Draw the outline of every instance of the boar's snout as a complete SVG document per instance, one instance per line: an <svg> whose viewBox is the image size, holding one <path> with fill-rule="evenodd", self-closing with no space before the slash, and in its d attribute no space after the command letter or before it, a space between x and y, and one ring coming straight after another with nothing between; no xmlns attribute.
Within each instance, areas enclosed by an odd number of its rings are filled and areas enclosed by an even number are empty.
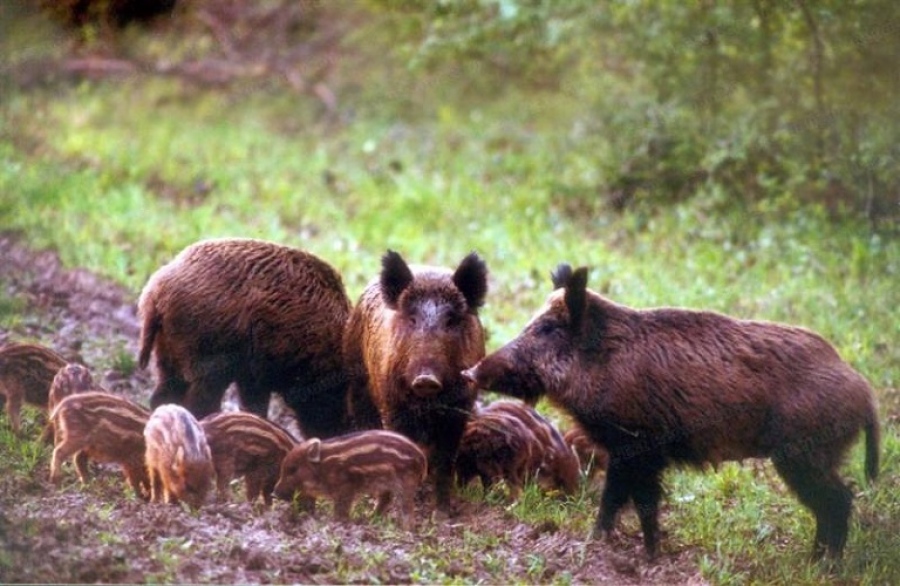
<svg viewBox="0 0 900 586"><path fill-rule="evenodd" d="M462 371L461 374L464 380L469 383L473 385L477 385L477 378L476 371L478 364L468 369Z"/></svg>
<svg viewBox="0 0 900 586"><path fill-rule="evenodd" d="M414 393L419 396L429 396L437 394L443 389L443 385L440 379L433 373L424 373L416 376L413 380L411 386Z"/></svg>
<svg viewBox="0 0 900 586"><path fill-rule="evenodd" d="M276 498L283 500L290 500L293 498L294 490L290 487L283 481L279 481L274 488L273 492Z"/></svg>

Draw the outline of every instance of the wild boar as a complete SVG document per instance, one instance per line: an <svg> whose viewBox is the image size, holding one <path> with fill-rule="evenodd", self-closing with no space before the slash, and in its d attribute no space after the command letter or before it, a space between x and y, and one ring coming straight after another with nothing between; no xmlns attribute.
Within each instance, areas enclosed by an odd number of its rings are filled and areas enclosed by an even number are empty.
<svg viewBox="0 0 900 586"><path fill-rule="evenodd" d="M355 500L362 494L378 495L376 514L383 514L394 496L399 499L403 525L409 529L413 520L416 492L427 476L427 459L417 445L402 435L388 431L373 430L353 433L326 440L315 438L303 442L293 448L283 460L279 479L274 492L277 497L290 501L294 496L333 499L335 516L341 520L347 520Z"/></svg>
<svg viewBox="0 0 900 586"><path fill-rule="evenodd" d="M542 449L531 432L518 418L502 413L484 413L476 412L468 421L459 448L455 465L456 477L459 484L466 487L475 477L479 478L485 491L501 480L506 483L510 498L517 499L526 479L536 471L543 458Z"/></svg>
<svg viewBox="0 0 900 586"><path fill-rule="evenodd" d="M418 443L428 454L439 507L448 510L454 461L467 420L473 408L476 392L468 386L460 373L484 356L484 332L478 314L487 291L487 267L475 252L465 257L454 271L441 268L408 265L398 253L389 250L383 257L380 277L372 281L364 291L348 322L344 339L344 358L350 381L348 393L349 412L358 429L382 428L398 432Z"/></svg>
<svg viewBox="0 0 900 586"><path fill-rule="evenodd" d="M565 432L564 436L564 441L577 456L581 470L585 477L590 479L597 476L599 472L603 471L607 468L608 458L606 450L594 443L581 427L575 425Z"/></svg>
<svg viewBox="0 0 900 586"><path fill-rule="evenodd" d="M55 374L68 363L64 358L49 348L35 344L10 344L0 348L0 401L5 401L6 412L14 432L18 434L21 424L20 413L23 402L46 409L49 390Z"/></svg>
<svg viewBox="0 0 900 586"><path fill-rule="evenodd" d="M537 465L528 472L546 489L558 489L571 496L577 491L580 478L580 471L577 457L565 442L560 432L552 423L530 406L518 401L495 401L483 408L482 414L505 413L521 421L531 433L535 443L534 452L538 455Z"/></svg>
<svg viewBox="0 0 900 586"><path fill-rule="evenodd" d="M203 504L215 474L211 452L202 427L188 410L176 404L166 404L154 409L144 430L146 445L145 460L151 488L150 502L176 503L183 501L196 510Z"/></svg>
<svg viewBox="0 0 900 586"><path fill-rule="evenodd" d="M247 502L253 502L262 497L267 507L272 505L272 493L279 476L281 462L296 443L287 432L271 422L247 412L220 412L209 415L200 421L209 445L216 473L218 498L221 502L227 500L229 481L234 478L245 477Z"/></svg>
<svg viewBox="0 0 900 586"><path fill-rule="evenodd" d="M853 494L838 475L838 466L861 430L866 430L865 472L873 480L878 471L879 427L873 393L867 381L848 365L825 339L807 329L769 322L740 320L716 313L669 308L638 310L619 305L587 289L587 269L560 265L552 276L556 288L545 305L517 337L464 373L478 387L511 394L532 402L544 396L569 413L594 441L608 451L609 463L595 531L607 534L613 529L617 513L629 499L634 502L643 532L645 549L651 557L658 552L658 508L662 493L660 477L669 463L716 464L725 460L768 457L788 486L817 518L813 555L839 557L845 545Z"/></svg>
<svg viewBox="0 0 900 586"><path fill-rule="evenodd" d="M139 365L146 368L154 351L158 382L150 401L152 408L165 403L182 404L199 419L219 410L223 394L231 382L236 383L243 409L265 418L271 393L278 393L296 415L303 435L327 437L346 431L345 402L346 379L341 361L341 338L351 307L340 274L324 261L308 252L260 240L231 238L201 241L185 248L175 259L152 274L138 299L142 325Z"/></svg>
<svg viewBox="0 0 900 586"><path fill-rule="evenodd" d="M94 383L93 378L88 368L80 364L71 363L64 366L57 372L53 379L48 393L47 408L48 413L52 413L56 405L64 398L73 394L91 391L106 392ZM41 439L49 442L53 437L53 426L48 422Z"/></svg>
<svg viewBox="0 0 900 586"><path fill-rule="evenodd" d="M87 462L91 459L97 462L117 463L121 465L127 482L137 497L145 499L150 495L150 483L144 464L145 444L143 432L150 413L145 409L120 396L99 392L84 392L65 397L55 406L50 416L50 423L54 432L54 447L51 465L51 482L59 482L60 465L67 459L73 457L78 475L82 483L86 483L88 475Z"/></svg>
<svg viewBox="0 0 900 586"><path fill-rule="evenodd" d="M94 384L94 381L89 369L82 364L67 364L60 369L53 378L49 390L48 395L47 406L48 412L52 412L55 407L62 399L73 394L91 391L100 391L99 387Z"/></svg>

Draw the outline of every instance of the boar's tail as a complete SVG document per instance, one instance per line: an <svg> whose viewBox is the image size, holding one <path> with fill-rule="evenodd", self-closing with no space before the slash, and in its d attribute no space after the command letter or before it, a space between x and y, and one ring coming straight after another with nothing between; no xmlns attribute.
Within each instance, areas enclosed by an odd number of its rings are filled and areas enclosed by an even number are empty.
<svg viewBox="0 0 900 586"><path fill-rule="evenodd" d="M878 474L879 464L879 455L880 433L879 425L876 412L874 406L865 425L866 441L865 466L865 470L868 481L871 482L875 480Z"/></svg>
<svg viewBox="0 0 900 586"><path fill-rule="evenodd" d="M154 303L150 302L142 308L144 312L141 334L141 345L139 353L139 364L140 368L145 369L148 365L153 348L155 339L161 327L161 317L157 311Z"/></svg>

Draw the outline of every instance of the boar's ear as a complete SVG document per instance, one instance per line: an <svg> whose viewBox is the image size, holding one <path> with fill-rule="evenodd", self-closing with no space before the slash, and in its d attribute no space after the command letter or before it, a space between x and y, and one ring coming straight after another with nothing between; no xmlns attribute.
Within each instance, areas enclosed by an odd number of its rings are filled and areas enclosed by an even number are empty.
<svg viewBox="0 0 900 586"><path fill-rule="evenodd" d="M400 296L413 280L413 275L410 269L400 254L389 249L382 258L382 268L380 280L382 295L385 304L391 309L396 309L398 300Z"/></svg>
<svg viewBox="0 0 900 586"><path fill-rule="evenodd" d="M570 329L578 331L582 330L582 323L587 301L586 290L588 271L587 267L580 267L572 273L565 286L564 300L569 313L570 321Z"/></svg>
<svg viewBox="0 0 900 586"><path fill-rule="evenodd" d="M455 285L463 295L470 309L475 310L482 306L488 289L487 278L487 268L485 263L476 252L470 252L461 262L455 271L452 278Z"/></svg>
<svg viewBox="0 0 900 586"><path fill-rule="evenodd" d="M308 445L306 450L307 458L309 462L317 463L321 461L321 442L318 438L314 438L308 441Z"/></svg>
<svg viewBox="0 0 900 586"><path fill-rule="evenodd" d="M554 290L562 288L568 283L572 276L572 266L566 263L560 263L551 273L551 279L553 284Z"/></svg>

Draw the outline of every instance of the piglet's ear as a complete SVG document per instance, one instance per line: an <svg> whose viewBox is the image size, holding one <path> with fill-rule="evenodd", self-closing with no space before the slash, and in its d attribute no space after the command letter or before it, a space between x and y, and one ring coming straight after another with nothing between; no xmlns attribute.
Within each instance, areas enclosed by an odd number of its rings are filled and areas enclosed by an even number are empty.
<svg viewBox="0 0 900 586"><path fill-rule="evenodd" d="M569 313L570 327L573 331L580 331L583 325L583 321L587 300L586 288L588 272L587 267L580 267L572 273L565 286L564 300Z"/></svg>
<svg viewBox="0 0 900 586"><path fill-rule="evenodd" d="M398 301L400 296L413 280L413 275L410 269L400 254L389 249L382 258L382 269L380 277L381 290L383 299L388 308L396 310Z"/></svg>
<svg viewBox="0 0 900 586"><path fill-rule="evenodd" d="M461 262L455 271L452 278L455 285L463 295L470 309L475 310L482 306L488 289L487 278L487 268L485 263L475 252L471 252Z"/></svg>
<svg viewBox="0 0 900 586"><path fill-rule="evenodd" d="M550 274L554 289L554 290L562 288L568 283L572 276L572 266L566 263L560 263Z"/></svg>
<svg viewBox="0 0 900 586"><path fill-rule="evenodd" d="M317 463L321 461L321 442L317 437L308 441L308 445L306 449L307 458L309 462Z"/></svg>

